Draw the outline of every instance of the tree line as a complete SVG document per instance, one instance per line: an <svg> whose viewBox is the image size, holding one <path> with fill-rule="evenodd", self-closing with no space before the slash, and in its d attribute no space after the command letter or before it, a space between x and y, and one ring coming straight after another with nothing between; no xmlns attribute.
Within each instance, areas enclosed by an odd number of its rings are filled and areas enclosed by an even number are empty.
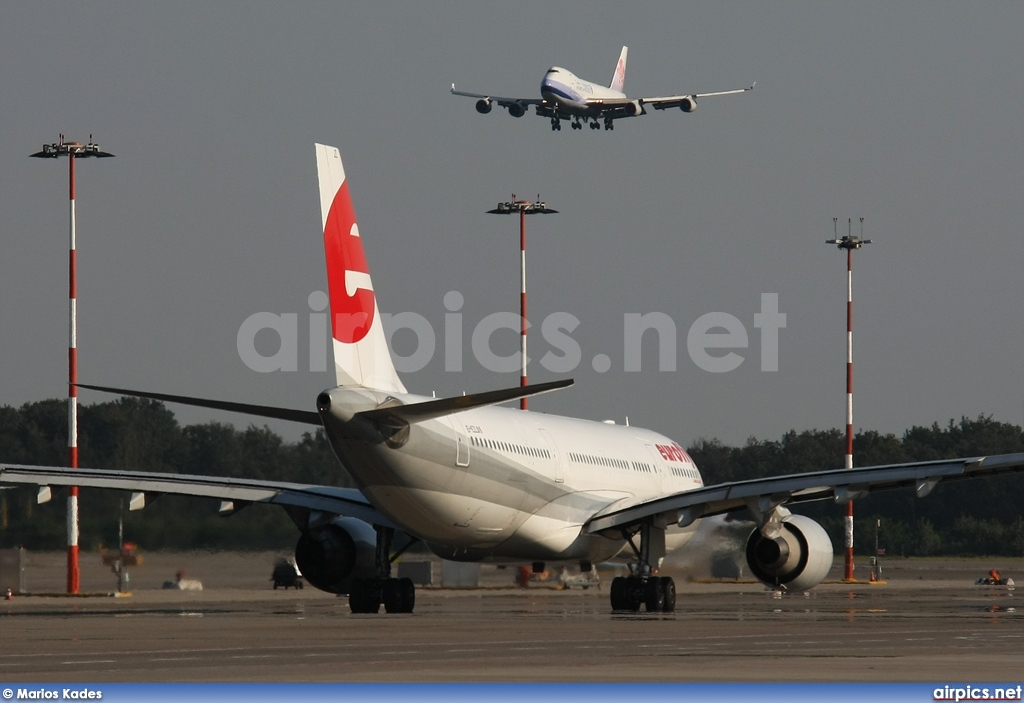
<svg viewBox="0 0 1024 703"><path fill-rule="evenodd" d="M113 401L79 406L79 453L81 466L224 476L351 487L352 481L335 458L322 430L304 433L297 442L287 442L265 426L251 425L243 430L218 422L181 426L163 402L124 397ZM918 500L910 489L880 493L855 502L856 552L874 553L876 524L879 544L890 555L1024 555L1024 474L939 485L928 497ZM81 548L117 545L119 517L123 517L125 537L147 549L291 549L298 535L283 510L256 506L226 518L217 515L218 501L165 495L141 511L127 512L125 492L81 489ZM715 439L698 439L687 448L708 484L843 467L845 433L835 430L790 431L777 441L751 438L741 447L728 446ZM1024 452L1022 427L982 417L908 429L900 436L863 430L855 436L855 465L862 466L994 454ZM10 463L67 465L67 401L54 399L0 408L0 460ZM65 543L65 503L58 491L51 502L37 505L34 486L0 490L0 547L24 546L32 550L61 549ZM838 551L843 543L843 507L825 501L796 507L796 511L819 520L831 536Z"/></svg>

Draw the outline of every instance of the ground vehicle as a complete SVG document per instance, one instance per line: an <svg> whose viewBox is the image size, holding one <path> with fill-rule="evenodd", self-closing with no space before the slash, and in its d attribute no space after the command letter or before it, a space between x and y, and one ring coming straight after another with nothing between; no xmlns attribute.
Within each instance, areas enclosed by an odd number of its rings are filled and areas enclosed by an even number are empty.
<svg viewBox="0 0 1024 703"><path fill-rule="evenodd" d="M273 589L293 587L297 589L302 589L304 585L304 581L301 573L294 560L283 558L276 561L270 580L273 582Z"/></svg>

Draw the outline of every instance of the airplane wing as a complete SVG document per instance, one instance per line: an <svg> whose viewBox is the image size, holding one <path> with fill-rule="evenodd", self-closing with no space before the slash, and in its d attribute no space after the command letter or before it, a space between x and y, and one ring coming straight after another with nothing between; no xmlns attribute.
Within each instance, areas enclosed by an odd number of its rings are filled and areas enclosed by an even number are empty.
<svg viewBox="0 0 1024 703"><path fill-rule="evenodd" d="M649 105L658 110L662 110L682 107L689 112L695 109L697 99L707 97L736 94L747 92L753 90L756 85L756 80L752 85L746 88L724 91L658 97L640 98L639 100L642 105Z"/></svg>
<svg viewBox="0 0 1024 703"><path fill-rule="evenodd" d="M162 494L173 494L220 499L222 513L229 514L249 504L262 503L311 512L320 512L356 518L371 524L386 527L396 526L373 507L358 489L199 475L133 471L85 469L9 464L0 464L0 485L39 485L38 502L47 502L51 496L51 486L78 486L132 491L129 510L145 508L147 493L151 499Z"/></svg>
<svg viewBox="0 0 1024 703"><path fill-rule="evenodd" d="M518 98L504 97L486 94L481 94L459 91L455 89L455 85L452 83L451 93L455 95L489 100L505 107L515 103L526 105L543 105L547 102L540 98Z"/></svg>
<svg viewBox="0 0 1024 703"><path fill-rule="evenodd" d="M541 98L520 98L504 97L487 94L480 94L461 91L456 90L454 82L451 87L451 93L455 95L475 98L486 103L488 108L483 111L490 111L490 103L496 103L503 108L524 109L528 106L533 106L544 107L548 105L547 101Z"/></svg>
<svg viewBox="0 0 1024 703"><path fill-rule="evenodd" d="M584 527L584 532L591 533L628 528L650 517L685 526L700 518L747 508L754 516L768 514L777 506L829 499L842 503L861 498L873 492L903 487L913 487L918 497L925 497L938 483L1024 471L1024 453L823 471L718 484L651 500L613 504L590 519Z"/></svg>

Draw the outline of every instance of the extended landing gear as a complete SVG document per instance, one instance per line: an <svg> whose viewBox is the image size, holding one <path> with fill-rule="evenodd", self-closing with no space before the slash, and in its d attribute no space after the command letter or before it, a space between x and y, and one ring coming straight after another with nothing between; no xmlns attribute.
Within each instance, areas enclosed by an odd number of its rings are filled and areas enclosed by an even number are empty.
<svg viewBox="0 0 1024 703"><path fill-rule="evenodd" d="M643 604L647 612L673 612L676 604L676 592L674 580L670 577L660 577L652 576L645 579L638 576L616 577L613 581L611 587L611 606L614 611L621 611L638 612Z"/></svg>
<svg viewBox="0 0 1024 703"><path fill-rule="evenodd" d="M612 581L610 596L612 611L639 612L641 605L645 606L647 612L673 612L676 604L676 590L673 578L655 576L652 564L658 564L665 555L665 523L655 524L654 519L647 519L641 523L638 531L641 539L639 550L633 539L636 532L631 533L624 530L623 535L637 558L637 562L630 564L632 575L628 577L617 577Z"/></svg>
<svg viewBox="0 0 1024 703"><path fill-rule="evenodd" d="M607 130L613 130L614 128L614 123L612 119L610 118L605 118L604 123L604 129Z"/></svg>
<svg viewBox="0 0 1024 703"><path fill-rule="evenodd" d="M551 127L552 131L561 131L561 121L559 117L553 116L551 119Z"/></svg>
<svg viewBox="0 0 1024 703"><path fill-rule="evenodd" d="M412 539L392 556L391 545L394 535L394 528L376 527L376 547L375 564L378 575L376 578L361 578L353 579L349 593L349 604L352 613L378 613L382 602L387 613L411 613L415 605L415 586L410 578L391 578L391 564L417 541Z"/></svg>
<svg viewBox="0 0 1024 703"><path fill-rule="evenodd" d="M375 579L357 579L353 581L349 596L350 609L352 613L378 613L382 602L387 613L412 613L415 603L415 586L410 578L377 578Z"/></svg>

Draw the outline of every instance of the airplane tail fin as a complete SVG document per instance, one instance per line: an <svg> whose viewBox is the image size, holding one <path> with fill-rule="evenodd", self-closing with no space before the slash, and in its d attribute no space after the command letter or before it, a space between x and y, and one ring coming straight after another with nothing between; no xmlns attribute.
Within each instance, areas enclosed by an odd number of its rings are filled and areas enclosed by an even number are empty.
<svg viewBox="0 0 1024 703"><path fill-rule="evenodd" d="M333 147L316 143L317 163L329 295L333 352L338 385L355 385L402 393L407 392L396 372L388 347L361 239L339 150Z"/></svg>
<svg viewBox="0 0 1024 703"><path fill-rule="evenodd" d="M628 46L623 46L611 81L609 87L611 89L620 92L624 92L624 84L627 58Z"/></svg>

